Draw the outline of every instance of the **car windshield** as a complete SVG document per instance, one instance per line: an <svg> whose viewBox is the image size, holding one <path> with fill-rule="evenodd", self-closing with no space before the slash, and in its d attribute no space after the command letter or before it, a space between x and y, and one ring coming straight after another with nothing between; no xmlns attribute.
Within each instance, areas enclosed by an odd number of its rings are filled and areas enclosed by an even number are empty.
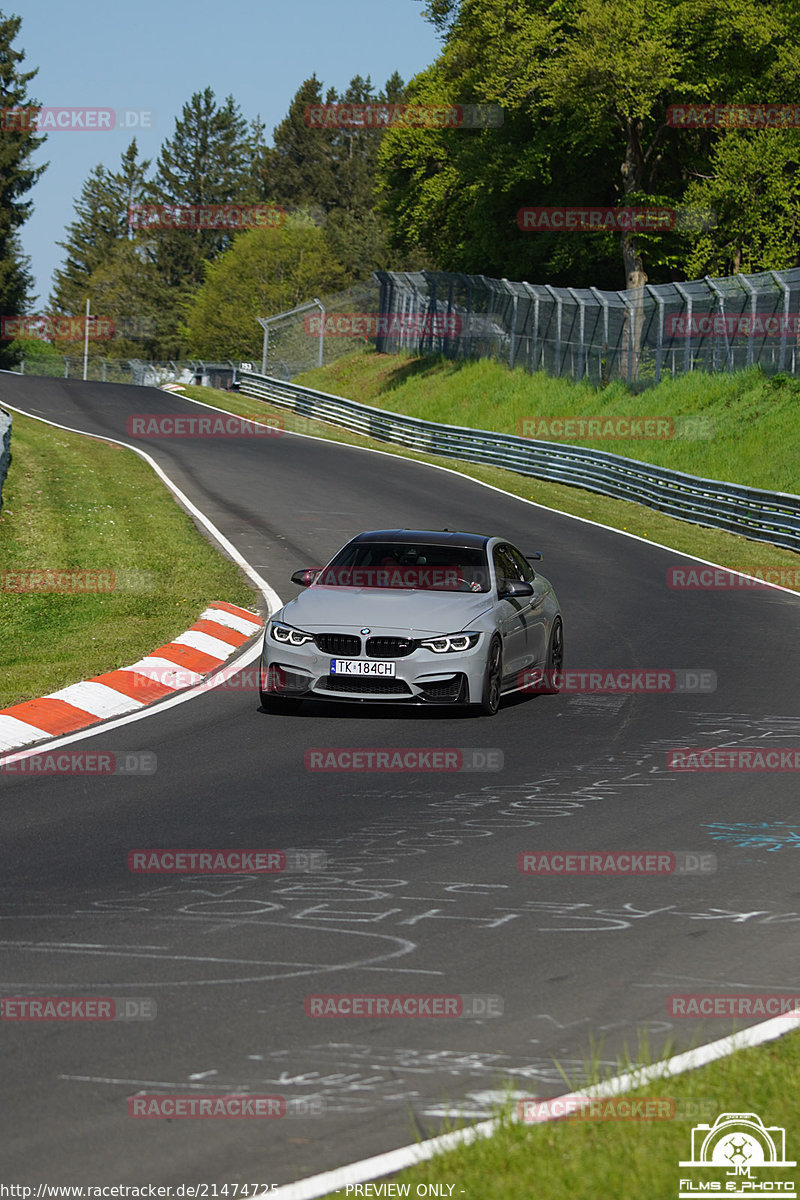
<svg viewBox="0 0 800 1200"><path fill-rule="evenodd" d="M344 548L324 570L316 581L318 585L332 586L477 592L489 592L489 572L485 553L481 548L419 543L377 542L360 542Z"/></svg>

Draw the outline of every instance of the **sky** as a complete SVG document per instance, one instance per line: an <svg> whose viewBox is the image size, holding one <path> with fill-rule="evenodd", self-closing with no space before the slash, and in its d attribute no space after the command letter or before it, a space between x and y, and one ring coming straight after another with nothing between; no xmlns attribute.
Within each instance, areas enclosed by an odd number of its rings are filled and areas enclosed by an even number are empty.
<svg viewBox="0 0 800 1200"><path fill-rule="evenodd" d="M420 0L294 0L290 5L267 0L137 0L132 4L53 0L0 0L2 13L23 18L15 48L26 51L22 70L40 69L28 88L28 95L49 108L100 107L152 113L152 128L136 131L140 157L156 160L162 141L173 134L175 120L192 94L210 86L219 102L231 93L247 121L260 115L268 142L302 82L315 73L324 86L343 90L354 75L370 76L377 91L396 69L405 82L435 60L441 45L436 29L423 18ZM30 257L39 313L46 307L55 270L65 254L56 244L74 217L74 204L89 173L98 163L115 170L135 130L117 129L65 130L51 133L33 161L50 163L28 196L34 203L34 213L21 229L24 252Z"/></svg>

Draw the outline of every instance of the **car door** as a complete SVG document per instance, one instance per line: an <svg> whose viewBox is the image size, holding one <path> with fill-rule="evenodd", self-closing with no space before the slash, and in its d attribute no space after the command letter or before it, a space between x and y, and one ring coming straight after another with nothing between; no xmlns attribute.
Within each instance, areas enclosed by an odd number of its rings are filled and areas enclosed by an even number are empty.
<svg viewBox="0 0 800 1200"><path fill-rule="evenodd" d="M528 627L528 610L531 596L500 598L498 624L503 640L503 677L506 684L515 683L518 675L527 663ZM505 581L521 581L520 568L506 543L498 543L493 550L493 562L499 598L499 593Z"/></svg>
<svg viewBox="0 0 800 1200"><path fill-rule="evenodd" d="M526 640L525 644L523 669L544 664L546 652L547 640L545 601L548 591L548 586L536 573L526 558L515 546L508 544L507 549L524 579L532 584L535 593L529 597L521 597L520 600L527 600L527 606L519 615L525 627Z"/></svg>

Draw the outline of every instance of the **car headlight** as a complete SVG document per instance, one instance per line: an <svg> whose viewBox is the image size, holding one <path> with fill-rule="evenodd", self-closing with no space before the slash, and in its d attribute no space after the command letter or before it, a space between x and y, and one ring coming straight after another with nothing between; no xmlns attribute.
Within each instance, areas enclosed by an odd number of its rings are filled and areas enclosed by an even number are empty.
<svg viewBox="0 0 800 1200"><path fill-rule="evenodd" d="M418 643L423 647L431 650L435 653L448 653L463 652L474 647L478 642L480 634L476 632L470 633L459 633L423 639Z"/></svg>
<svg viewBox="0 0 800 1200"><path fill-rule="evenodd" d="M270 626L270 636L276 641L280 643L295 646L300 646L314 641L314 635L312 634L281 623L272 623Z"/></svg>

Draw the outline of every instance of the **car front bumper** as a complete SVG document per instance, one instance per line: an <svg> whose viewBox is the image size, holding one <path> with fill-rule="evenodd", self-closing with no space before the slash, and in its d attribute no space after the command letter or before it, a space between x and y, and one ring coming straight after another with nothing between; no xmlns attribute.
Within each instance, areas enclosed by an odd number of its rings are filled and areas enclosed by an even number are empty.
<svg viewBox="0 0 800 1200"><path fill-rule="evenodd" d="M394 676L353 676L331 673L332 659L356 657L363 661L376 661L363 653L356 656L327 654L310 642L300 647L274 642L267 628L261 662L261 691L276 696L366 703L459 704L479 703L483 691L487 637L483 633L475 647L465 651L438 654L423 647L416 648L411 654L383 659L395 664ZM404 637L408 632L381 629L377 636Z"/></svg>

